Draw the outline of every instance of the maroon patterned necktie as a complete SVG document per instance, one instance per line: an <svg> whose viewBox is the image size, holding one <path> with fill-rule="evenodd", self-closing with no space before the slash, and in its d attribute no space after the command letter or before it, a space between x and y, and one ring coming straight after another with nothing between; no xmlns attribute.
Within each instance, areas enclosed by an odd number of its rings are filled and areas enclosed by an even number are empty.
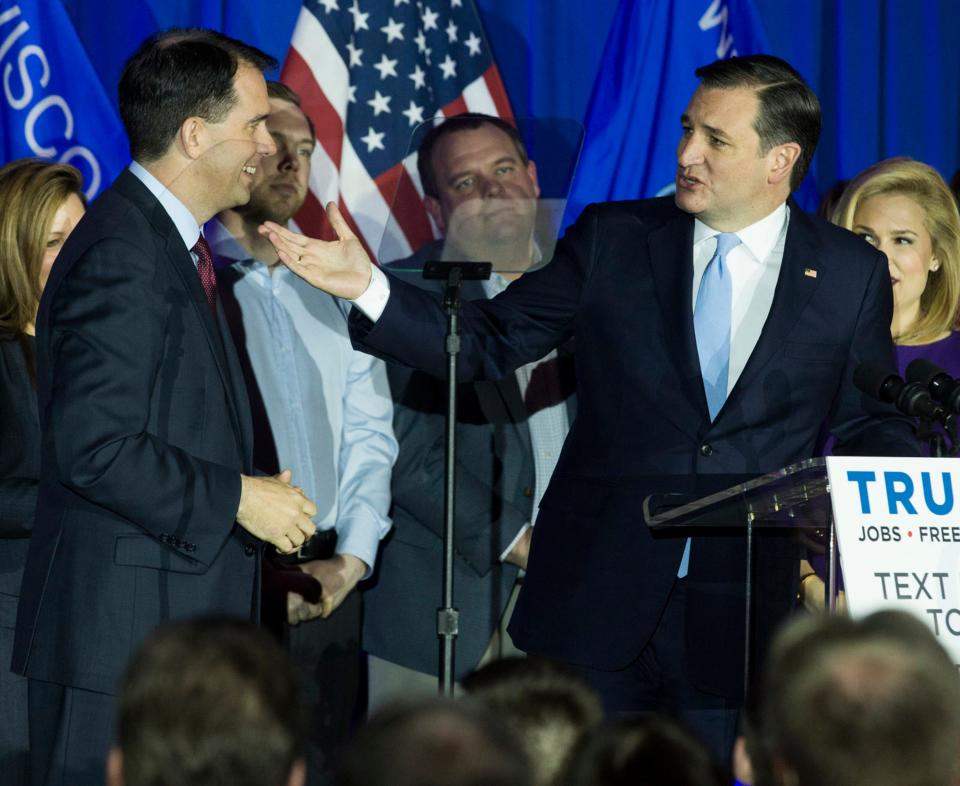
<svg viewBox="0 0 960 786"><path fill-rule="evenodd" d="M217 288L211 251L208 243L205 238L201 235L192 250L198 256L197 269L201 283L215 320L216 318L216 298Z"/></svg>

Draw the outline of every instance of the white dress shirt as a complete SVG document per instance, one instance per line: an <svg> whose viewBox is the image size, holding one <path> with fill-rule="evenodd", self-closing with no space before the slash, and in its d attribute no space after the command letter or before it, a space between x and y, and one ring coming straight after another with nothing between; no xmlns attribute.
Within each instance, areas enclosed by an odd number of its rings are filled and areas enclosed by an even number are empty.
<svg viewBox="0 0 960 786"><path fill-rule="evenodd" d="M727 394L732 390L756 345L770 311L782 261L789 216L788 206L784 202L770 214L759 221L734 233L740 238L741 244L729 251L725 257L732 284L731 336ZM703 274L716 249L718 232L696 218L694 231L692 303L694 307Z"/></svg>
<svg viewBox="0 0 960 786"><path fill-rule="evenodd" d="M207 234L218 268L229 265L241 276L234 284L232 293L240 307L248 356L264 402L280 465L293 471L293 480L318 507L314 521L320 529L335 528L338 534L337 553L355 555L369 567L365 579L374 565L379 542L389 529L390 479L398 448L392 429L393 407L384 362L352 348L340 301L318 290L279 264L271 268L251 256L216 219L207 224Z"/></svg>

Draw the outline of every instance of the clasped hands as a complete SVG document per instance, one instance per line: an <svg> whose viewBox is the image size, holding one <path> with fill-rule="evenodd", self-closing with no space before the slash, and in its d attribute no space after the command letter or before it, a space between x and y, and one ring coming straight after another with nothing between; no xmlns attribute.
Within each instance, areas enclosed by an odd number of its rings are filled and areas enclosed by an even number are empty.
<svg viewBox="0 0 960 786"><path fill-rule="evenodd" d="M256 537L275 546L280 553L287 554L295 552L317 529L311 518L317 514L317 508L313 501L306 497L301 488L292 485L292 473L287 469L271 477L257 477L241 475L241 496L236 518L238 524Z"/></svg>

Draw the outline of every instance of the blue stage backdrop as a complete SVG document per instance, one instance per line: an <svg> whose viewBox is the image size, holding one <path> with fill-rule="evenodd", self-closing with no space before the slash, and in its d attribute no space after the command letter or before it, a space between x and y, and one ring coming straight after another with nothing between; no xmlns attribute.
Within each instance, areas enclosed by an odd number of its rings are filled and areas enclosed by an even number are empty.
<svg viewBox="0 0 960 786"><path fill-rule="evenodd" d="M695 68L712 60L766 51L768 47L759 21L749 0L714 0L707 6L687 0L623 0L614 19L593 91L587 116L585 142L565 217L570 224L588 203L673 193L677 144L680 134L680 118L697 86Z"/></svg>
<svg viewBox="0 0 960 786"><path fill-rule="evenodd" d="M724 17L740 51L746 51L739 29L796 65L820 95L824 108L824 133L813 167L813 190L824 190L876 160L893 155L908 155L929 162L949 178L960 163L960 50L954 40L960 27L960 3L926 0L641 0L476 0L516 117L569 117L589 125L584 156L588 162L594 135L604 130L602 108L618 90L639 97L634 68L661 53L660 72L681 78L676 62L691 66L705 39L723 34L723 27L702 31L698 20ZM211 26L255 44L281 59L285 57L301 0L70 0L0 0L0 70L4 91L0 104L0 156L4 160L34 154L70 160L83 170L91 191L101 189L124 165L128 156L116 114L115 86L124 60L147 33L174 25ZM610 122L630 138L654 124L666 141L678 122L673 103L685 102L691 81L675 96L674 81L663 81L659 94L634 106L635 123L610 113ZM591 178L590 193L646 196L663 184L652 168L647 175L619 172L620 188L613 189L615 172L599 169L579 175ZM395 0L327 0L339 7L363 7ZM682 19L694 19L695 29L679 29Z"/></svg>

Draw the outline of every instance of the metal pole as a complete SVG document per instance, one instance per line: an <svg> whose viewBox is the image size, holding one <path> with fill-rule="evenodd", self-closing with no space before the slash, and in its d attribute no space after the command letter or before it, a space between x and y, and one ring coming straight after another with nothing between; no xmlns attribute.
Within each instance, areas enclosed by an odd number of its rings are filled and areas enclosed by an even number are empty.
<svg viewBox="0 0 960 786"><path fill-rule="evenodd" d="M447 366L447 393L444 498L443 566L443 593L442 606L438 611L437 629L441 642L441 653L439 677L439 694L453 697L455 653L455 641L458 634L459 612L453 605L454 524L457 403L457 365L460 348L459 325L459 297L462 272L459 267L453 266L449 272L444 303L448 314L448 333L446 338Z"/></svg>

